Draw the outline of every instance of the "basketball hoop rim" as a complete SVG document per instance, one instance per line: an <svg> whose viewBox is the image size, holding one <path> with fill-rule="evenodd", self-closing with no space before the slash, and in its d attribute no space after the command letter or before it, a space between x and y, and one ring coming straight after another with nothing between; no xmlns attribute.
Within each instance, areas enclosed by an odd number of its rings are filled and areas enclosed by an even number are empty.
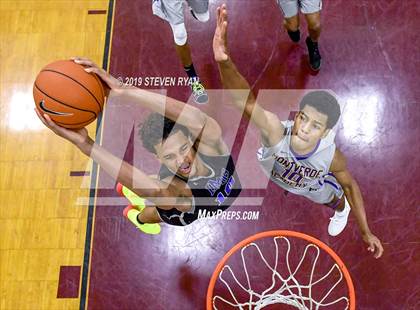
<svg viewBox="0 0 420 310"><path fill-rule="evenodd" d="M300 232L285 230L272 230L255 234L239 242L230 249L218 263L213 273L208 286L206 301L206 306L207 310L213 310L213 295L214 287L220 272L226 262L235 252L254 241L262 238L271 237L277 237L286 236L300 238L317 245L331 256L337 264L342 272L346 281L349 293L349 310L355 310L355 292L353 283L349 272L343 261L341 259L330 247L321 241L313 237Z"/></svg>

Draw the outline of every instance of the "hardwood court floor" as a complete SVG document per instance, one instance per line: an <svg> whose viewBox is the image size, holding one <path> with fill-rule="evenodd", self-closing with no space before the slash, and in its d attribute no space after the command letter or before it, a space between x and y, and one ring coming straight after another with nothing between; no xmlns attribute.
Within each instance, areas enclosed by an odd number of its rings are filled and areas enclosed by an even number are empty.
<svg viewBox="0 0 420 310"><path fill-rule="evenodd" d="M78 309L79 298L58 299L57 294L60 266L81 266L83 262L85 241L87 208L86 204L77 204L78 197L89 197L90 176L70 176L71 171L91 171L91 162L71 145L49 132L36 117L33 110L32 85L38 71L49 62L83 54L101 64L103 57L107 14L88 14L88 10L108 10L108 1L0 1L0 95L0 122L1 126L0 141L0 191L1 211L0 228L1 274L0 278L1 294L0 308L5 310L28 309ZM95 135L95 123L89 126L90 134Z"/></svg>

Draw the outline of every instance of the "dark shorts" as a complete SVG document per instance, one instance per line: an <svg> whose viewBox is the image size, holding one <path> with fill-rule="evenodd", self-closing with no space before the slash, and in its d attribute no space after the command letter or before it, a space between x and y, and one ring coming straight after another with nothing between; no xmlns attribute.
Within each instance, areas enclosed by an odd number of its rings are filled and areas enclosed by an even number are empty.
<svg viewBox="0 0 420 310"><path fill-rule="evenodd" d="M181 226L185 226L190 224L199 218L200 213L203 214L213 214L219 210L223 211L227 209L231 205L225 205L221 206L201 206L199 207L195 206L191 211L187 212L183 212L178 210L179 209L174 208L167 210L156 207L158 213L162 221L170 225Z"/></svg>

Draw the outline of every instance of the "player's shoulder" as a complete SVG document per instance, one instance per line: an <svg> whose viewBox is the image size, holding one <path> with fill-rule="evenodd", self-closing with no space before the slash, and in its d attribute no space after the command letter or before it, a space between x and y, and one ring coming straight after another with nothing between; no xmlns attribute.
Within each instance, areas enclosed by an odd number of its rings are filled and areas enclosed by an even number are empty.
<svg viewBox="0 0 420 310"><path fill-rule="evenodd" d="M331 164L330 171L334 172L335 171L342 171L347 169L347 159L340 149L336 147L335 150L334 156Z"/></svg>

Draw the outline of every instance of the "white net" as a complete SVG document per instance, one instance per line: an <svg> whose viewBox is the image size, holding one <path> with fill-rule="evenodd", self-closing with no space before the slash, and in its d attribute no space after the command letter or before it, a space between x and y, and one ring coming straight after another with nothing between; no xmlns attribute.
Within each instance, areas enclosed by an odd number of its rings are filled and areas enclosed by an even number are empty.
<svg viewBox="0 0 420 310"><path fill-rule="evenodd" d="M294 251L288 238L283 236L272 237L275 247L275 259L267 259L257 243L253 242L245 246L241 250L242 277L235 273L241 273L227 264L222 268L218 276L219 285L225 292L223 298L215 291L213 299L213 308L218 310L231 309L251 309L256 310L275 305L284 304L301 310L318 309L349 309L349 297L332 293L338 286L345 287L346 283L341 270L335 261L331 259L330 265L326 269L324 264L319 268L320 255L321 251L317 245L310 243L305 245L300 256ZM261 276L249 273L249 268L256 265L256 258L264 265L272 276L266 289L261 290ZM247 259L247 254L252 247L255 251L251 254L252 258ZM280 253L279 241L286 242L281 247L284 253ZM301 272L306 274L304 278L300 277ZM259 285L253 284L253 280Z"/></svg>

